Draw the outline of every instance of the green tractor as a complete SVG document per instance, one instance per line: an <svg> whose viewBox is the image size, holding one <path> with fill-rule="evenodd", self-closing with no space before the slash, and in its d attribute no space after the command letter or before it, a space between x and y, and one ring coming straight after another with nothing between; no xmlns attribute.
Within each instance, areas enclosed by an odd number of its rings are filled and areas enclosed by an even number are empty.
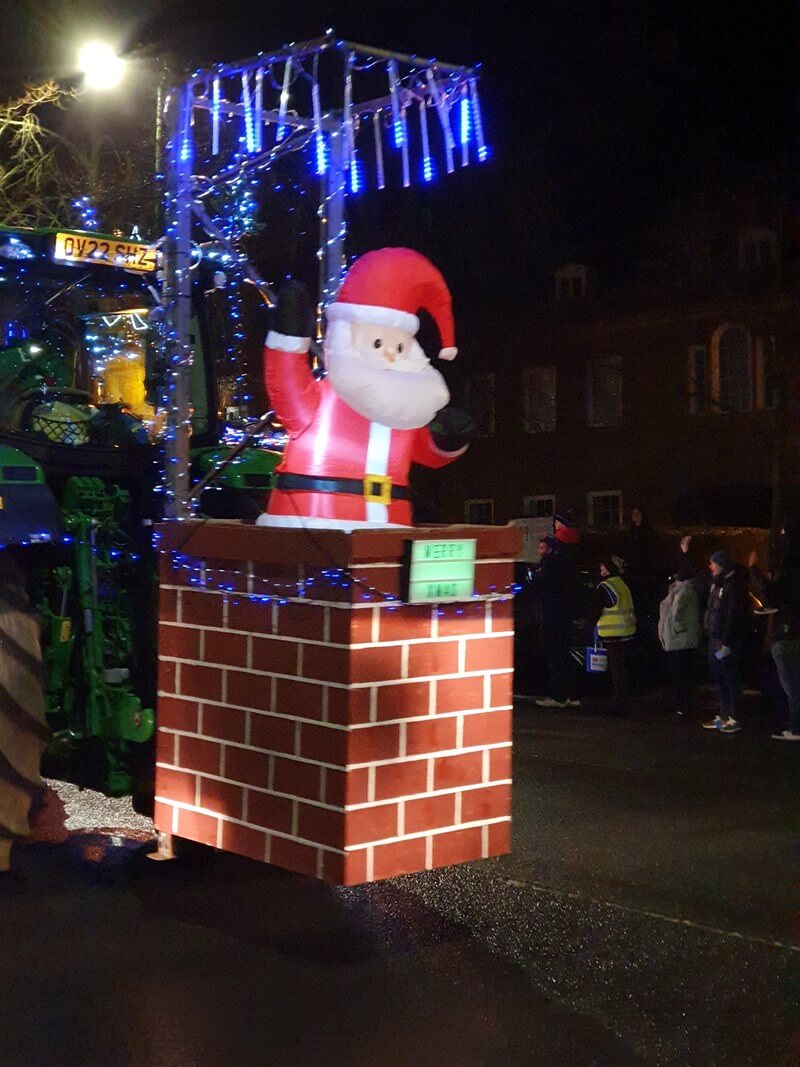
<svg viewBox="0 0 800 1067"><path fill-rule="evenodd" d="M129 664L134 654L132 618L126 588L138 559L130 548L125 531L130 503L129 495L119 488L106 486L100 479L74 477L68 481L61 509L40 465L20 451L0 444L0 545L26 563L43 624L42 648L47 718L53 733L47 760L61 765L86 742L100 742L99 767L94 780L114 796L131 792L134 784L131 772L131 746L149 741L154 732L154 712L144 706L131 687Z"/></svg>
<svg viewBox="0 0 800 1067"><path fill-rule="evenodd" d="M0 547L33 545L57 542L63 534L63 525L60 511L53 492L46 483L43 470L36 462L22 452L7 445L0 444Z"/></svg>
<svg viewBox="0 0 800 1067"><path fill-rule="evenodd" d="M155 689L157 576L150 532L161 516L163 410L159 407L167 375L157 342L161 311L156 254L146 246L103 235L56 230L0 230L0 546L26 546L31 583L44 619L44 659L48 718L54 735L48 758L60 775L118 794L147 791L146 777L152 776ZM260 340L251 329L250 355L258 369L251 376L230 373L232 341L220 273L202 263L193 271L194 353L191 377L192 469L200 515L253 521L264 508L282 454L280 429L253 442L247 435L254 422L241 384L246 377L260 387Z"/></svg>
<svg viewBox="0 0 800 1067"><path fill-rule="evenodd" d="M91 738L101 741L102 785L113 796L132 792L131 745L142 744L154 737L155 717L132 689L130 664L133 657L133 619L127 590L137 569L138 555L131 551L125 529L130 497L123 489L106 486L100 479L79 477L68 481L64 497L65 547L69 562L53 569L41 606L47 637L45 653L48 716L54 732L51 753L56 759Z"/></svg>

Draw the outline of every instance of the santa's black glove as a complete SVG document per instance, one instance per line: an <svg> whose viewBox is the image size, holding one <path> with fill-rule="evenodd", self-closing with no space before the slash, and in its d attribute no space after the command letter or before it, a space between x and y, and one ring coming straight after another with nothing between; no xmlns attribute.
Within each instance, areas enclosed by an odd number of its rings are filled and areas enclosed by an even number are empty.
<svg viewBox="0 0 800 1067"><path fill-rule="evenodd" d="M475 422L467 412L449 405L440 410L428 426L435 444L441 451L450 452L457 451L467 445L474 438L476 431Z"/></svg>
<svg viewBox="0 0 800 1067"><path fill-rule="evenodd" d="M271 328L276 332L285 336L305 338L313 337L316 325L316 318L314 308L307 289L303 283L291 279L280 288Z"/></svg>

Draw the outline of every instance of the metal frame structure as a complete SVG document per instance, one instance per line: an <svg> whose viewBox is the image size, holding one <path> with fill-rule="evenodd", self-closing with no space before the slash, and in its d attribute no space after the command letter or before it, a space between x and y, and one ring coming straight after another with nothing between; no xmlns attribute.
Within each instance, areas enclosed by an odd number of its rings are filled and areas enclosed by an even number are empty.
<svg viewBox="0 0 800 1067"><path fill-rule="evenodd" d="M410 184L407 112L414 104L418 109L424 156L423 180L429 181L433 172L428 125L429 112L437 119L448 172L453 172L456 143L451 115L461 116L460 165L487 159L477 94L477 69L365 46L328 35L239 62L197 71L164 100L166 193L163 284L164 342L168 378L165 487L168 518L187 519L193 510L188 459L191 429L189 374L192 359L191 326L191 268L194 226L222 246L240 276L256 284L271 305L273 295L232 239L206 209L204 198L215 188L253 172L266 170L285 154L314 146L320 180L320 312L336 295L345 266L346 200L355 191L357 131L371 130L379 169L377 187L384 188L383 131L388 128L394 133L394 147L401 153L403 185ZM322 109L318 71L321 56L338 56L342 62L341 89L333 106ZM373 86L377 78L386 78L387 95L361 100L353 97L353 73L364 74ZM289 108L290 79L300 77L311 96L310 116ZM222 134L232 125L241 133L230 147L223 147ZM279 106L267 106L265 98L275 90ZM272 68L283 66L283 79L276 79Z"/></svg>

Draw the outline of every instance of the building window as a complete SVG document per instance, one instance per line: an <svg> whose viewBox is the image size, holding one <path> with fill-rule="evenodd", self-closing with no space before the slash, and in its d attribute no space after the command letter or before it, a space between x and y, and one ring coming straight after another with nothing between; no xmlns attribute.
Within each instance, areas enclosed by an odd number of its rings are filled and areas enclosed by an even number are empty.
<svg viewBox="0 0 800 1067"><path fill-rule="evenodd" d="M777 363L776 340L773 334L764 338L755 338L755 352L756 405L759 409L768 410L777 408L779 403L779 384Z"/></svg>
<svg viewBox="0 0 800 1067"><path fill-rule="evenodd" d="M587 361L587 418L589 426L596 427L612 426L620 423L622 419L622 363L620 357L607 357L602 359L591 360Z"/></svg>
<svg viewBox="0 0 800 1067"><path fill-rule="evenodd" d="M608 528L620 526L622 521L622 496L620 491L601 491L588 493L588 510L589 526L596 528Z"/></svg>
<svg viewBox="0 0 800 1067"><path fill-rule="evenodd" d="M556 429L556 370L554 366L539 366L524 369L523 379L524 429L525 433L536 433L552 431Z"/></svg>
<svg viewBox="0 0 800 1067"><path fill-rule="evenodd" d="M708 413L709 389L708 354L706 346L696 345L689 348L689 410L692 415L703 415Z"/></svg>
<svg viewBox="0 0 800 1067"><path fill-rule="evenodd" d="M749 230L739 237L739 255L740 267L744 270L758 270L769 266L777 260L777 238L774 231L757 227Z"/></svg>
<svg viewBox="0 0 800 1067"><path fill-rule="evenodd" d="M465 508L465 520L467 524L474 525L492 525L494 522L494 499L475 499L466 501Z"/></svg>
<svg viewBox="0 0 800 1067"><path fill-rule="evenodd" d="M556 298L561 301L567 301L582 298L588 294L587 270L585 265L576 263L566 263L555 274L555 290Z"/></svg>
<svg viewBox="0 0 800 1067"><path fill-rule="evenodd" d="M523 517L543 518L552 517L555 513L555 499L554 495L536 495L532 496L526 496L523 501Z"/></svg>
<svg viewBox="0 0 800 1067"><path fill-rule="evenodd" d="M751 411L753 396L752 367L752 345L749 331L740 324L726 324L716 331L712 340L713 369L712 396L720 413Z"/></svg>
<svg viewBox="0 0 800 1067"><path fill-rule="evenodd" d="M485 374L473 377L467 381L465 397L467 409L475 422L477 436L482 437L493 436L495 429L495 374Z"/></svg>

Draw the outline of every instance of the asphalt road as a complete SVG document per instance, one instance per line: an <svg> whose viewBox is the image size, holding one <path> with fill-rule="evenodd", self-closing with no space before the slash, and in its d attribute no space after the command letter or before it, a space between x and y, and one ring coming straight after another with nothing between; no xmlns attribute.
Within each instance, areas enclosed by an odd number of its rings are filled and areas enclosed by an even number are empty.
<svg viewBox="0 0 800 1067"><path fill-rule="evenodd" d="M587 711L548 713L520 707L516 719L514 853L508 857L343 891L235 857L205 852L165 865L145 861L142 849L123 843L97 863L87 863L83 838L19 848L15 861L20 877L0 891L0 1064L7 1067L73 1064L83 1067L204 1067L275 1064L793 1064L800 1061L800 918L797 899L798 747L769 742L765 722L752 719L739 736L721 737L674 718L654 700L628 720L606 719Z"/></svg>

